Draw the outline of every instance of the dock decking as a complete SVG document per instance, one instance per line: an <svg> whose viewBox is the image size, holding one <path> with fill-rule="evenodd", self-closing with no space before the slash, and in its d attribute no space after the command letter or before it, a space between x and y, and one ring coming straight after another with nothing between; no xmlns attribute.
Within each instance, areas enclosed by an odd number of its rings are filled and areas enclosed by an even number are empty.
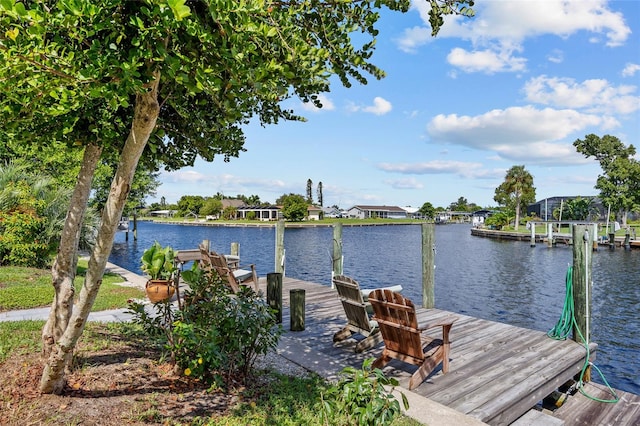
<svg viewBox="0 0 640 426"><path fill-rule="evenodd" d="M547 337L545 333L454 313L458 318L451 331L450 372L444 375L438 370L413 391L418 394L486 423L494 425L512 423L558 387L579 373L584 363L585 349L571 340L559 341ZM337 344L333 344L332 335L344 326L346 318L336 291L327 286L285 277L283 281L283 326L286 331L281 340L278 353L290 359L304 360L303 366L327 378L334 378L346 366L360 367L364 359L379 356L381 346L358 354L354 353L355 340L351 339ZM305 330L297 332L289 331L289 291L294 288L306 290ZM402 388L407 389L410 376L416 367L393 360L385 369L385 373L398 379ZM418 308L419 323L453 314L443 310ZM635 415L631 413L631 419L640 422L640 410ZM266 280L260 279L260 287L266 292ZM591 347L593 356L596 344ZM565 419L565 425L572 424Z"/></svg>

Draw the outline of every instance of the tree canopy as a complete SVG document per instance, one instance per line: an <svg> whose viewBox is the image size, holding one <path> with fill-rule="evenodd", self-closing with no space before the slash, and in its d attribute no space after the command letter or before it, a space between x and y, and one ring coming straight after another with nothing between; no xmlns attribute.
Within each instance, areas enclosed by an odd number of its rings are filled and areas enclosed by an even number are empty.
<svg viewBox="0 0 640 426"><path fill-rule="evenodd" d="M603 174L599 175L595 186L600 192L600 198L605 206L610 206L613 211L619 212L622 217L622 222L626 225L627 215L629 211L637 210L640 206L640 162L635 158L636 150L633 145L626 146L615 136L607 135L600 137L594 134L589 134L583 139L577 139L574 143L577 151L588 157L594 157L600 164Z"/></svg>

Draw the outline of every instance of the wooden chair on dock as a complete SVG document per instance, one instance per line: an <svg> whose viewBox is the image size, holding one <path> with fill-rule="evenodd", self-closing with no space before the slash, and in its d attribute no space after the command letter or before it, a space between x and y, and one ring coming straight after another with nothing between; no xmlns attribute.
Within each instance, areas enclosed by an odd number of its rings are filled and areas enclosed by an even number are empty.
<svg viewBox="0 0 640 426"><path fill-rule="evenodd" d="M208 268L214 268L221 277L227 281L228 285L234 293L238 292L241 285L251 285L254 291L258 292L258 278L254 263L246 266L247 267L238 266L234 268L230 267L224 255L208 251L202 246L200 247L202 256L201 267Z"/></svg>
<svg viewBox="0 0 640 426"><path fill-rule="evenodd" d="M382 336L381 336L376 322L371 320L370 316L372 313L371 305L364 298L358 282L350 277L342 275L336 275L333 279L334 288L336 288L344 309L348 322L344 328L334 334L333 341L337 342L345 340L350 337L355 333L358 333L365 337L356 344L355 349L356 352L361 352L382 342Z"/></svg>
<svg viewBox="0 0 640 426"><path fill-rule="evenodd" d="M443 374L449 371L449 353L450 347L449 332L456 317L450 316L419 327L417 321L415 308L412 301L398 293L387 290L379 289L371 292L368 299L373 308L374 314L373 318L377 323L385 345L382 354L373 364L373 368L382 368L394 358L420 367L412 376L409 383L409 391L420 385L441 362ZM442 340L423 335L423 332L436 327L442 327Z"/></svg>

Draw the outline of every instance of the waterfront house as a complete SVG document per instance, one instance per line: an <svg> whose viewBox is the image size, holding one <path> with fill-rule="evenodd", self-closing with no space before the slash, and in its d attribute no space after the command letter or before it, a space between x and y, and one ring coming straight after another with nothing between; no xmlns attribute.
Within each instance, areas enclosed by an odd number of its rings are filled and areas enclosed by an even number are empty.
<svg viewBox="0 0 640 426"><path fill-rule="evenodd" d="M253 212L255 220L266 221L277 221L281 216L281 211L280 207L276 206L242 206L237 209L238 217L240 219L245 219L248 217L247 215L251 216L250 212Z"/></svg>
<svg viewBox="0 0 640 426"><path fill-rule="evenodd" d="M362 219L371 218L394 219L403 219L407 218L407 211L397 206L379 206L357 205L348 209L348 218L358 218Z"/></svg>

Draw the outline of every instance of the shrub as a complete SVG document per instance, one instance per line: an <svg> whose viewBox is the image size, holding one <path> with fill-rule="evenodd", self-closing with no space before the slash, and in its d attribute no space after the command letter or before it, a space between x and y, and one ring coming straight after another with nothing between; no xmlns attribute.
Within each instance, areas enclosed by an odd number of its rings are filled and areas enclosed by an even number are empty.
<svg viewBox="0 0 640 426"><path fill-rule="evenodd" d="M347 424L370 425L389 425L401 412L399 401L392 394L393 389L399 384L395 378L387 378L381 370L371 368L374 358L364 360L361 370L346 366L341 373L341 378L338 383L328 388L322 397L323 413L328 424L335 424L338 416L347 416ZM401 393L405 410L409 408L408 402L405 395ZM389 390L384 386L392 386Z"/></svg>
<svg viewBox="0 0 640 426"><path fill-rule="evenodd" d="M214 272L205 272L194 265L194 269L183 272L183 278L190 288L184 295L181 310L172 310L169 302L154 304L155 315L147 314L142 304L132 303L130 307L135 319L152 336L163 337L167 349L171 354L171 358L186 375L212 383L218 386L235 382L244 383L251 373L257 357L276 347L282 331L273 312L262 298L250 288L243 286L237 294L230 293L223 280Z"/></svg>

